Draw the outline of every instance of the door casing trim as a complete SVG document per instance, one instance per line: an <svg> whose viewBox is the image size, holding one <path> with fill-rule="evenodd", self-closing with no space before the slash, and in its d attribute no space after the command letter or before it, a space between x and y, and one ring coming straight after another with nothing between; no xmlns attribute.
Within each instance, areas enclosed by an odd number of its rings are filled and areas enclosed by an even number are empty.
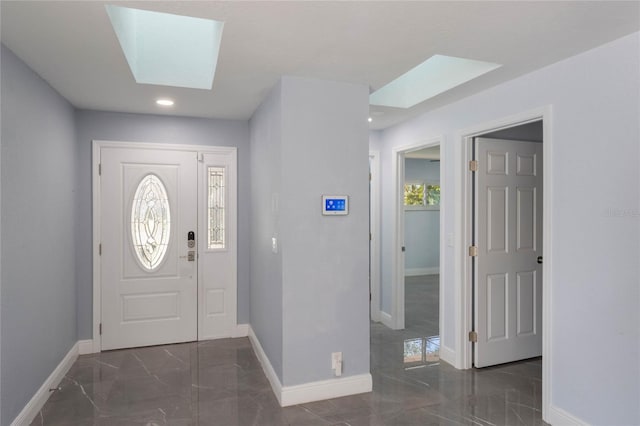
<svg viewBox="0 0 640 426"><path fill-rule="evenodd" d="M200 145L172 144L137 142L114 141L100 140L92 140L92 235L93 299L92 348L92 353L97 353L101 351L101 337L99 329L101 320L101 287L100 270L101 266L100 247L101 236L100 231L101 226L100 207L100 181L99 177L100 151L102 147L139 149L158 150L168 150L191 151L199 153L226 154L232 154L236 162L237 171L237 147ZM233 287L236 294L235 301L237 298L237 226L233 237L236 241L233 251L234 266L233 281ZM237 327L237 308L235 322Z"/></svg>
<svg viewBox="0 0 640 426"><path fill-rule="evenodd" d="M468 255L468 248L471 244L471 229L472 211L470 197L472 188L471 175L468 171L468 164L472 157L471 145L473 137L514 126L542 120L543 126L543 243L544 266L542 277L543 288L542 325L542 405L543 419L548 419L552 388L551 363L551 351L552 333L551 320L553 287L552 282L552 202L553 198L552 175L553 166L552 157L553 149L552 130L552 106L543 107L477 125L457 132L454 140L461 142L454 145L455 166L455 190L458 195L457 206L454 210L455 224L456 248L454 258L454 268L456 327L456 340L458 345L455 367L461 369L472 369L472 344L468 339L468 332L472 330L472 292L471 259Z"/></svg>
<svg viewBox="0 0 640 426"><path fill-rule="evenodd" d="M381 273L380 268L380 216L381 212L380 207L380 151L369 151L369 158L371 163L370 170L370 234L370 284L371 288L370 313L371 320L377 322L381 321L380 290L380 277Z"/></svg>

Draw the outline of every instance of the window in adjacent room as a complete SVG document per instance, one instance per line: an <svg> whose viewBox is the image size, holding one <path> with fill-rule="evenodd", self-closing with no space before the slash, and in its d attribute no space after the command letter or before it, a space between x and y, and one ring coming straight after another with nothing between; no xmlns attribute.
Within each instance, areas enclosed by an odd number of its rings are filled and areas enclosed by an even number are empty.
<svg viewBox="0 0 640 426"><path fill-rule="evenodd" d="M440 185L437 183L415 182L411 183L406 183L404 187L404 204L406 209L421 209L438 210L440 203Z"/></svg>

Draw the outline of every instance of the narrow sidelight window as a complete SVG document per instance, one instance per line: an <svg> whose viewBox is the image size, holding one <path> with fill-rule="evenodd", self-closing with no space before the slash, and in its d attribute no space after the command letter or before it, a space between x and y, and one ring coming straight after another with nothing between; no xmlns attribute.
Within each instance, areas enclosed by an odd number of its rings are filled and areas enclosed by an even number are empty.
<svg viewBox="0 0 640 426"><path fill-rule="evenodd" d="M225 248L226 241L225 236L225 167L208 167L208 249L220 249Z"/></svg>

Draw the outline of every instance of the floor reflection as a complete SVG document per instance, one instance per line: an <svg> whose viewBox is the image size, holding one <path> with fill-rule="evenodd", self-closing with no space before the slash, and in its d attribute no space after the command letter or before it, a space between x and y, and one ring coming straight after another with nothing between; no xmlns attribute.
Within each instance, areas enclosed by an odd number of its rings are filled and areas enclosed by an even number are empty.
<svg viewBox="0 0 640 426"><path fill-rule="evenodd" d="M247 338L231 339L113 351L81 356L74 364L61 383L61 389L52 395L32 424L58 426L152 426L159 425L182 426L283 426L287 425L322 426L479 425L544 425L541 419L541 360L537 359L496 367L477 370L457 370L445 362L439 362L440 335L438 331L437 276L412 279L406 287L407 301L406 330L392 330L379 323L371 323L371 368L373 392L282 408L279 404Z"/></svg>
<svg viewBox="0 0 640 426"><path fill-rule="evenodd" d="M424 337L408 339L404 339L404 362L407 368L416 368L426 364L439 363L440 336L431 336L429 337Z"/></svg>

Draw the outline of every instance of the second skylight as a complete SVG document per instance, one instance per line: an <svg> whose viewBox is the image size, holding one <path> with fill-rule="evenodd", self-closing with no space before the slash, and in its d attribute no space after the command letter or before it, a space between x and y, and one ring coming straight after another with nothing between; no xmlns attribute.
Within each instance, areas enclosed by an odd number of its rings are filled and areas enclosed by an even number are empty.
<svg viewBox="0 0 640 426"><path fill-rule="evenodd" d="M374 92L370 96L370 104L374 105L404 108L409 108L424 101L464 83L500 67L499 64L441 55L435 55L419 65Z"/></svg>

